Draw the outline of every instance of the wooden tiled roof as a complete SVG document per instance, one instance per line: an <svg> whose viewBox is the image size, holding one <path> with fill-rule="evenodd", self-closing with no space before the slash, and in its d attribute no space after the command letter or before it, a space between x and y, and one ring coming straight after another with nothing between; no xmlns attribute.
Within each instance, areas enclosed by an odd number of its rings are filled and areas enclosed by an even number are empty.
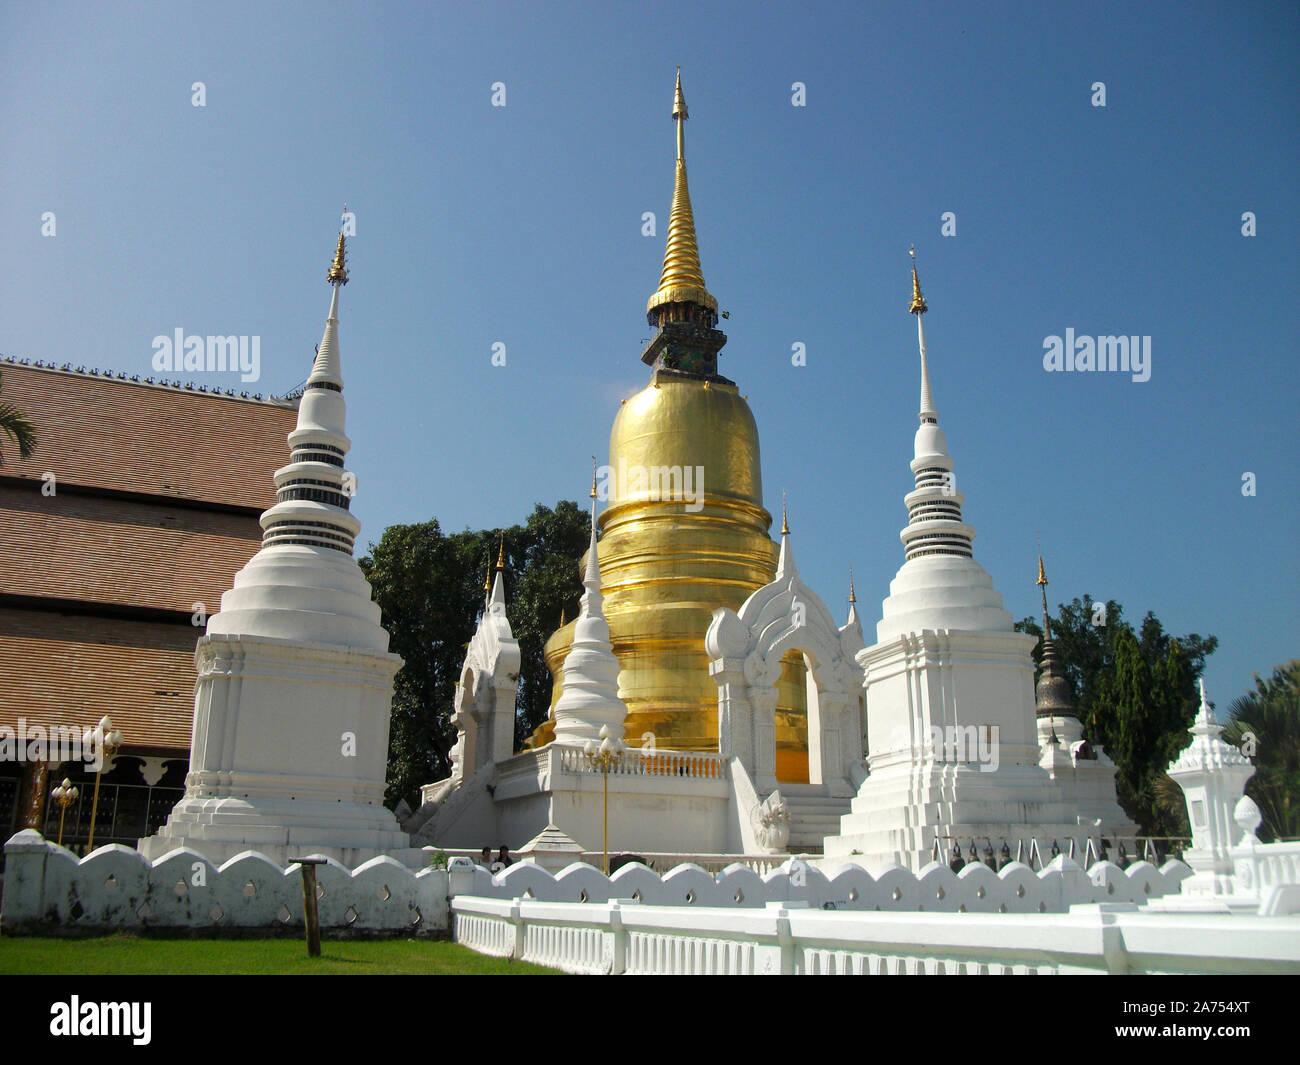
<svg viewBox="0 0 1300 1065"><path fill-rule="evenodd" d="M16 407L32 421L38 438L36 453L22 461L9 440L0 441L4 460L0 475L40 481L45 472L54 472L58 483L200 501L264 510L275 501L271 473L288 462L287 435L296 424L297 410L293 404L270 403L148 385L107 377L0 362L0 400Z"/></svg>
<svg viewBox="0 0 1300 1065"><path fill-rule="evenodd" d="M209 512L166 505L154 506L128 500L65 493L46 498L36 486L0 486L0 594L191 612L196 601L204 604L208 614L217 612L221 594L231 587L234 576L259 549L261 529L255 516L226 512Z"/></svg>
<svg viewBox="0 0 1300 1065"><path fill-rule="evenodd" d="M15 727L19 716L31 725L89 727L107 713L124 736L124 747L187 751L191 740L195 683L194 648L202 630L182 624L132 621L48 612L0 608L0 673L5 695L0 704L0 724Z"/></svg>

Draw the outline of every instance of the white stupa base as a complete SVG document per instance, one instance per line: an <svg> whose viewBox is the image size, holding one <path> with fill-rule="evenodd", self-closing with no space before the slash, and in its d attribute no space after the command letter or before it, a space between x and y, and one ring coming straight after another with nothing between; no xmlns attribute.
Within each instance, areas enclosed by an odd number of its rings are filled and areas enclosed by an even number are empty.
<svg viewBox="0 0 1300 1065"><path fill-rule="evenodd" d="M194 740L185 793L159 832L139 842L138 849L151 859L178 847L188 847L215 861L252 849L278 861L315 852L353 865L383 853L404 861L400 852L411 849L409 838L383 804L391 682L401 658L388 652L255 636L210 634L198 640Z"/></svg>
<svg viewBox="0 0 1300 1065"><path fill-rule="evenodd" d="M824 855L877 869L892 862L915 871L932 861L936 839L945 861L954 842L960 842L964 855L973 837L981 852L990 843L996 855L1005 840L1014 856L1018 844L1036 840L1046 862L1054 840L1064 853L1073 839L1081 856L1087 840L1098 835L1096 827L1080 825L1074 811L1065 803L1047 775L1038 766L1008 765L987 773L972 765L928 762L915 766L898 765L871 775L863 782L848 814L842 818L840 835L826 837Z"/></svg>

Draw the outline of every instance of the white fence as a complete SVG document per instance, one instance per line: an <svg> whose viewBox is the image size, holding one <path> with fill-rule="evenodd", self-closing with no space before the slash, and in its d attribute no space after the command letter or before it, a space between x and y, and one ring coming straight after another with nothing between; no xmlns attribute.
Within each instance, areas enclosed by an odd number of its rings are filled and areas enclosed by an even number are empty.
<svg viewBox="0 0 1300 1065"><path fill-rule="evenodd" d="M607 878L599 870L577 862L555 876L534 864L518 864L495 876L464 858L454 858L449 867L451 895L493 899L602 904L619 898L654 906L687 906L758 909L771 902L798 901L825 910L984 913L1064 913L1071 905L1106 902L1139 904L1178 892L1180 884L1192 871L1180 861L1168 861L1161 869L1142 861L1123 869L1110 862L1098 863L1086 872L1068 857L1058 856L1040 873L1014 862L997 872L976 862L954 874L946 865L930 864L917 875L895 865L875 875L858 866L845 866L831 876L797 858L762 876L746 866L732 865L715 875L693 865L680 865L662 876L639 864L626 865Z"/></svg>
<svg viewBox="0 0 1300 1065"><path fill-rule="evenodd" d="M118 845L101 847L82 859L28 829L17 834L5 846L6 865L1 923L6 934L86 934L104 931L140 931L174 929L302 934L304 923L303 881L299 864L283 868L259 853L245 852L218 866L190 850L174 850L153 863L134 850ZM318 908L321 930L335 934L377 932L437 935L448 929L448 873L442 869L413 871L391 858L380 856L351 871L333 859L316 867Z"/></svg>
<svg viewBox="0 0 1300 1065"><path fill-rule="evenodd" d="M793 857L788 854L702 854L679 852L646 852L637 852L636 858L644 859L642 864L662 875L680 865L693 865L715 875L732 865L742 865L762 875L777 869ZM455 857L465 857L477 864L482 863L481 848L451 848L425 847L430 853L442 854L448 862ZM580 851L572 856L573 860L597 868L603 868L604 854L600 851ZM492 869L497 861L497 851L490 849L491 853L487 868ZM512 862L522 861L520 854L511 854Z"/></svg>
<svg viewBox="0 0 1300 1065"><path fill-rule="evenodd" d="M1267 973L1300 972L1300 941L1293 918L1255 918L1247 922L1225 915L1145 915L1133 904L1088 905L1066 914L982 915L825 912L797 902L771 903L761 909L646 906L624 900L587 905L457 896L451 901L455 939L483 953L537 963L579 974L856 974Z"/></svg>

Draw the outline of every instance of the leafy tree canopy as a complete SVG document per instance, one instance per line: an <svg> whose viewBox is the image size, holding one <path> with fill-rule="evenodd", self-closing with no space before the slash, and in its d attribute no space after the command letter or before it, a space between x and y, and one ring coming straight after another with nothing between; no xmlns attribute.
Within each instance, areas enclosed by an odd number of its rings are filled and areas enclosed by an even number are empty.
<svg viewBox="0 0 1300 1065"><path fill-rule="evenodd" d="M1145 835L1182 836L1189 834L1180 790L1165 778L1165 769L1191 739L1188 731L1200 702L1196 682L1218 642L1216 637L1193 634L1177 637L1167 633L1154 613L1148 612L1136 628L1125 621L1122 605L1113 600L1102 603L1086 595L1061 606L1057 618L1051 620L1052 634L1079 709L1087 738L1102 745L1117 767L1116 787L1120 804ZM1016 624L1018 630L1042 637L1042 628L1034 618L1026 618Z"/></svg>
<svg viewBox="0 0 1300 1065"><path fill-rule="evenodd" d="M1257 771L1247 784L1246 792L1260 808L1262 819L1259 837L1264 842L1300 837L1300 660L1293 659L1284 665L1277 667L1266 681L1255 675L1255 688L1232 702L1224 716L1227 726L1222 734L1224 741L1240 747L1254 762Z"/></svg>
<svg viewBox="0 0 1300 1065"><path fill-rule="evenodd" d="M589 515L572 502L562 501L553 510L538 504L523 526L445 534L437 521L389 527L359 564L370 582L391 638L390 647L405 663L395 678L389 748L387 802L393 806L400 798L417 807L419 786L447 777L456 734L449 719L460 668L484 605L483 581L503 539L508 617L521 651L520 683L516 708L516 747L547 716L551 684L542 654L543 643L557 627L562 609L574 617L581 592L579 563L589 543Z"/></svg>

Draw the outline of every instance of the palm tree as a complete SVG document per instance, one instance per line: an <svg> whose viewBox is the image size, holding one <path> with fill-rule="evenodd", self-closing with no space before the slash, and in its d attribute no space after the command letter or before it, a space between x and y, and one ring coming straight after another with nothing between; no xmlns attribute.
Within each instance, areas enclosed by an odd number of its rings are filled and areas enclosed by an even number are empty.
<svg viewBox="0 0 1300 1065"><path fill-rule="evenodd" d="M1254 761L1256 772L1246 786L1246 792L1258 805L1262 818L1260 836L1262 840L1300 837L1300 659L1295 659L1277 668L1268 680L1255 677L1256 690L1234 700L1227 713L1228 724L1223 733L1223 740L1241 748Z"/></svg>
<svg viewBox="0 0 1300 1065"><path fill-rule="evenodd" d="M0 402L0 431L18 446L19 454L22 459L30 458L36 447L36 436L34 426L18 409L7 403ZM0 450L0 465L3 465L3 450Z"/></svg>

